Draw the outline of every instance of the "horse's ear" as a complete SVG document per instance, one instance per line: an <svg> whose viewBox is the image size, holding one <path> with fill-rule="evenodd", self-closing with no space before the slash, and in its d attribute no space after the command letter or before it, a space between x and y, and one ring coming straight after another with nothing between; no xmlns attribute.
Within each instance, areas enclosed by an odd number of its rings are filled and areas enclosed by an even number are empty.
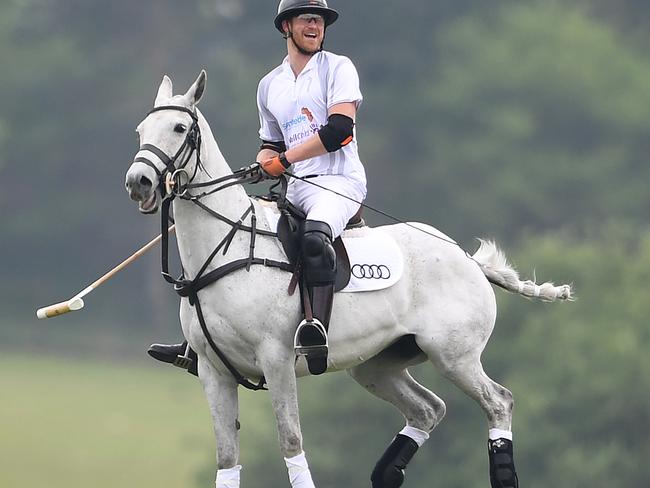
<svg viewBox="0 0 650 488"><path fill-rule="evenodd" d="M194 83L187 92L185 96L192 105L197 105L204 93L207 79L207 73L203 69Z"/></svg>
<svg viewBox="0 0 650 488"><path fill-rule="evenodd" d="M160 85L158 91L154 104L154 106L158 106L172 98L173 92L173 88L171 79L165 74Z"/></svg>

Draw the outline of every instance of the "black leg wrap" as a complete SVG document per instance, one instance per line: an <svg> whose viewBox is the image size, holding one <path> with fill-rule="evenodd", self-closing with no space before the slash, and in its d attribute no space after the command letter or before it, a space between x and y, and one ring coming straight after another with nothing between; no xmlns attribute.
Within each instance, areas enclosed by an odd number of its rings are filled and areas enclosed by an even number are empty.
<svg viewBox="0 0 650 488"><path fill-rule="evenodd" d="M518 488L518 480L514 464L513 455L513 442L507 439L500 438L496 440L489 440L488 445L490 472L490 480L492 488Z"/></svg>
<svg viewBox="0 0 650 488"><path fill-rule="evenodd" d="M401 486L404 480L405 475L404 470L418 449L418 444L411 438L402 434L398 434L386 450L375 466L371 476L372 488L397 488Z"/></svg>

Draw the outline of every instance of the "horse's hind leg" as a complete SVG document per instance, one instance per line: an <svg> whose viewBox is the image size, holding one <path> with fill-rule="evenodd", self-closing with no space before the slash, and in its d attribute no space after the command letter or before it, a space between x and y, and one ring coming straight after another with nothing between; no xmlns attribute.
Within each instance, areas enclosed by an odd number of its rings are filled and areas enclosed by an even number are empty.
<svg viewBox="0 0 650 488"><path fill-rule="evenodd" d="M434 361L446 377L464 392L478 402L486 414L488 420L489 432L488 448L490 467L490 479L492 488L518 488L518 481L513 459L513 448L511 426L512 420L513 398L510 391L487 376L483 369L479 357L464 357L459 360L452 361L448 363L443 360Z"/></svg>
<svg viewBox="0 0 650 488"><path fill-rule="evenodd" d="M393 362L386 362L381 354L369 361L349 370L350 375L361 385L374 395L394 405L404 415L407 425L393 440L375 466L371 478L373 488L396 488L402 485L404 478L404 470L416 451L429 437L429 433L445 415L445 405L443 400L416 382L405 368L406 365Z"/></svg>

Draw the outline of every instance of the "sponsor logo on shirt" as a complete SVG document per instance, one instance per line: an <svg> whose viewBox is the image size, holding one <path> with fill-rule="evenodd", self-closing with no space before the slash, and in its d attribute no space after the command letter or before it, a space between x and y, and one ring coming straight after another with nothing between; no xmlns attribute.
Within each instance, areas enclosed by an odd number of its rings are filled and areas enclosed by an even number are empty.
<svg viewBox="0 0 650 488"><path fill-rule="evenodd" d="M312 112L306 107L304 107L301 109L301 113L306 116L309 122L313 122L313 117L314 119Z"/></svg>
<svg viewBox="0 0 650 488"><path fill-rule="evenodd" d="M301 110L301 114L288 121L283 124L283 129L289 133L288 143L291 147L300 143L305 139L319 131L320 127L316 122L310 109L304 106Z"/></svg>
<svg viewBox="0 0 650 488"><path fill-rule="evenodd" d="M303 114L300 115L288 121L283 124L283 128L284 130L288 130L293 127L300 125L308 121L307 117Z"/></svg>

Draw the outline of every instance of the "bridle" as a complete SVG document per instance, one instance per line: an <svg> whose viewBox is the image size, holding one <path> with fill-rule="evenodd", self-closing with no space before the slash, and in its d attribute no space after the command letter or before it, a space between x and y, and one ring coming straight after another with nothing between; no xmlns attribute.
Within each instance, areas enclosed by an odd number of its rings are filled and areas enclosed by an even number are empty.
<svg viewBox="0 0 650 488"><path fill-rule="evenodd" d="M171 157L160 148L152 144L141 144L139 151L148 151L156 155L165 166L163 172L149 159L143 156L136 157L133 162L140 162L152 168L155 172L159 180L158 188L162 197L172 196L195 201L233 185L259 182L263 177L257 164L250 165L225 176L200 183L192 183L200 169L207 173L201 161L201 150L202 136L196 111L179 105L166 105L153 108L145 118L153 113L166 110L178 111L186 113L192 117L192 124L188 130L185 139L175 154ZM196 162L193 172L190 178L186 168L195 153L196 155ZM188 190L207 187L216 187L208 191L193 195L188 194Z"/></svg>
<svg viewBox="0 0 650 488"><path fill-rule="evenodd" d="M163 150L152 144L144 144L140 146L140 151L148 151L156 155L165 166L164 170L160 171L158 167L149 159L143 156L139 156L134 159L134 162L141 162L152 168L158 176L161 195L165 194L164 187L165 183L170 187L170 181L174 182L176 187L181 186L181 180L182 174L185 174L188 182L196 176L198 169L201 165L200 153L201 149L201 135L196 112L185 107L172 105L166 105L153 108L147 115L147 117L153 113L165 110L171 110L184 112L191 116L192 120L192 124L188 130L185 139L173 157L166 154ZM190 179L185 169L191 158L194 153L196 153L196 163L193 175ZM180 159L180 164L176 164Z"/></svg>

